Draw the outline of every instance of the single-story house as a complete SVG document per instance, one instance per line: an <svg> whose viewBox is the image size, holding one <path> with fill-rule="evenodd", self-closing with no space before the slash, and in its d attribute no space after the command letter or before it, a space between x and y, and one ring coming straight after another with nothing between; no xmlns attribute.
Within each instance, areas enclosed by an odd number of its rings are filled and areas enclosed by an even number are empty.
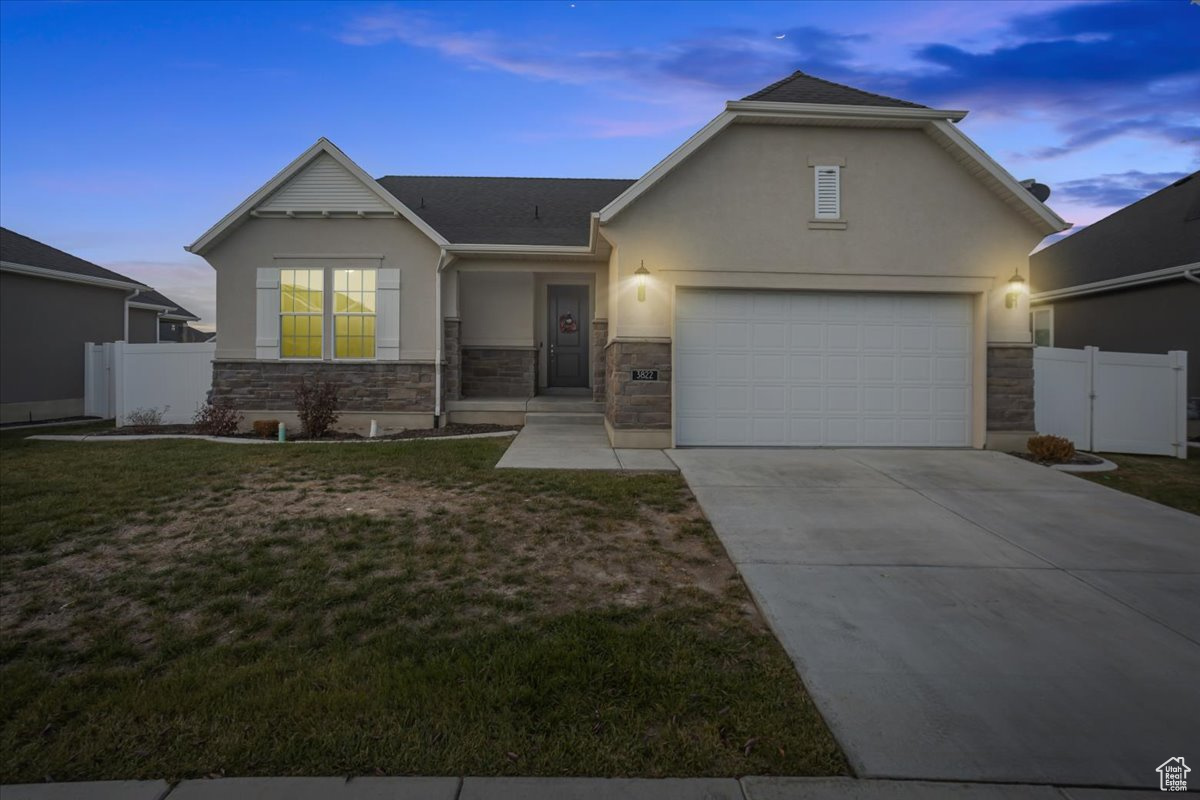
<svg viewBox="0 0 1200 800"><path fill-rule="evenodd" d="M233 403L251 419L287 416L301 375L343 384L343 422L411 427L486 414L487 401L575 393L598 402L612 443L627 448L703 445L1020 447L1033 430L1032 347L1028 322L1028 254L1042 238L1069 226L957 128L966 111L934 109L796 73L726 107L704 127L637 180L388 176L374 179L323 137L189 246L216 269L218 337L212 398Z"/></svg>
<svg viewBox="0 0 1200 800"><path fill-rule="evenodd" d="M1173 350L1188 351L1188 395L1193 405L1200 404L1200 172L1195 172L1031 256L1031 324L1036 345L1068 348L1094 347L1117 352L1161 353ZM1195 435L1198 422L1192 421L1189 433Z"/></svg>
<svg viewBox="0 0 1200 800"><path fill-rule="evenodd" d="M84 342L127 341L131 343L158 342L163 325L200 320L194 314L142 283L8 229L0 227L0 424L75 417L84 414ZM53 325L46 324L48 310L52 310Z"/></svg>

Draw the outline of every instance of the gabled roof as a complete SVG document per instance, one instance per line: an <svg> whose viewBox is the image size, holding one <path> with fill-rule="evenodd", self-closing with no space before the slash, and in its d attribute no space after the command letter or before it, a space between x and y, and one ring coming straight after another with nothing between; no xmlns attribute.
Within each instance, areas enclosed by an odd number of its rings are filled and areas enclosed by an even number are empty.
<svg viewBox="0 0 1200 800"><path fill-rule="evenodd" d="M936 109L859 90L797 72L741 100L727 103L725 111L685 142L600 211L598 220L602 225L611 221L666 175L731 124L756 121L783 124L804 124L918 128L923 130L1003 200L1046 235L1069 228L1069 224L1036 198L953 124L966 116L966 111Z"/></svg>
<svg viewBox="0 0 1200 800"><path fill-rule="evenodd" d="M0 228L0 261L8 264L25 266L114 283L130 288L145 287L141 283L78 257L6 228Z"/></svg>
<svg viewBox="0 0 1200 800"><path fill-rule="evenodd" d="M798 70L790 75L742 99L746 101L781 102L794 103L883 107L928 108L923 105L865 91L812 76Z"/></svg>
<svg viewBox="0 0 1200 800"><path fill-rule="evenodd" d="M1200 170L1106 217L1034 254L1030 259L1034 291L1042 292L1200 263Z"/></svg>
<svg viewBox="0 0 1200 800"><path fill-rule="evenodd" d="M348 171L391 209L394 217L406 219L439 245L447 244L446 239L376 182L329 140L322 136L316 143L289 164L184 250L200 255L249 218L254 209L322 154L326 154Z"/></svg>
<svg viewBox="0 0 1200 800"><path fill-rule="evenodd" d="M591 215L635 182L629 179L402 176L384 176L377 182L452 243L587 246L589 241Z"/></svg>

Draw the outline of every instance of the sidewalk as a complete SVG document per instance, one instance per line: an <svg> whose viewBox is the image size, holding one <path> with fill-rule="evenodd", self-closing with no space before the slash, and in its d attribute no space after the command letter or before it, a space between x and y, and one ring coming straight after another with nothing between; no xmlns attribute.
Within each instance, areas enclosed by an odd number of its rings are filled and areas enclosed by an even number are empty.
<svg viewBox="0 0 1200 800"><path fill-rule="evenodd" d="M912 781L863 780L848 778L777 778L773 777L664 779L544 778L424 778L420 777L306 778L238 778L185 780L172 787L164 781L124 781L9 785L0 787L2 800L241 800L478 800L1020 800L1120 800L1155 795L1152 774L1146 791L1055 787L1012 784L973 784Z"/></svg>

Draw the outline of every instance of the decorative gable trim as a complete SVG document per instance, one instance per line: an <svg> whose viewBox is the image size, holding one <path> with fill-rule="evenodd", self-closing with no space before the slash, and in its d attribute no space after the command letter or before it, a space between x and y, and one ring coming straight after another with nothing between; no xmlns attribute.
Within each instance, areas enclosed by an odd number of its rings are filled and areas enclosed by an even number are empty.
<svg viewBox="0 0 1200 800"><path fill-rule="evenodd" d="M253 215L256 209L324 154L356 179L380 204L373 212L377 214L384 213L407 220L441 247L448 243L442 236L368 175L329 140L323 137L287 166L193 243L184 249L200 256ZM285 209L275 212L280 215L290 217L296 216L297 209ZM307 210L300 211L321 216L328 216L325 209ZM368 215L368 209L356 209L350 214L360 217ZM265 209L258 213L267 216Z"/></svg>

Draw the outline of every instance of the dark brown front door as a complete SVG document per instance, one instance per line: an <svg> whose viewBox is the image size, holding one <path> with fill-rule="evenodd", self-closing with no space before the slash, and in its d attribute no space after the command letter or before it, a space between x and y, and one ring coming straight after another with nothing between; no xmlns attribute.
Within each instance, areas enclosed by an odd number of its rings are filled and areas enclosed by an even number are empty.
<svg viewBox="0 0 1200 800"><path fill-rule="evenodd" d="M589 386L588 347L588 287L573 285L552 285L548 287L548 313L549 317L547 387L585 387Z"/></svg>

